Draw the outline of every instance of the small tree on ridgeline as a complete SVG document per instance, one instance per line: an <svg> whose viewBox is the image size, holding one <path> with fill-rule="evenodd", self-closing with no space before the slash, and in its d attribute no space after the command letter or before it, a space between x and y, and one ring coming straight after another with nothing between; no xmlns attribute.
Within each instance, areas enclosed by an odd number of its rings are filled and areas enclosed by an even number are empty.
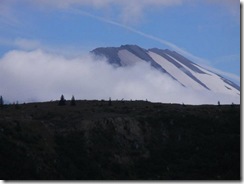
<svg viewBox="0 0 244 184"><path fill-rule="evenodd" d="M111 97L109 97L109 100L108 105L111 106L112 104Z"/></svg>
<svg viewBox="0 0 244 184"><path fill-rule="evenodd" d="M74 96L72 96L70 104L71 106L75 106L76 104L76 102Z"/></svg>
<svg viewBox="0 0 244 184"><path fill-rule="evenodd" d="M218 106L220 106L221 105L219 100L218 102Z"/></svg>
<svg viewBox="0 0 244 184"><path fill-rule="evenodd" d="M0 107L3 107L4 103L3 98L4 97L0 96Z"/></svg>
<svg viewBox="0 0 244 184"><path fill-rule="evenodd" d="M63 106L66 105L66 101L63 95L62 94L60 100L58 104L59 106Z"/></svg>

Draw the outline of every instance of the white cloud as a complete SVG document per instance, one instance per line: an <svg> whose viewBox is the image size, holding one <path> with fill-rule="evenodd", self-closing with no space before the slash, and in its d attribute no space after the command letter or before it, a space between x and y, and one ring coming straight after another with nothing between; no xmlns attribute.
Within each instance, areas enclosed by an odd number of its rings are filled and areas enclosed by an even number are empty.
<svg viewBox="0 0 244 184"><path fill-rule="evenodd" d="M207 69L228 78L229 79L239 84L240 82L240 76L237 75L232 73L220 70L211 66L211 62L205 59L198 57L168 41L140 31L128 26L103 18L95 16L86 12L81 11L77 11L74 13L77 13L88 16L113 25L117 26L130 31L136 34L140 35L144 37L158 42L166 46L179 53L198 64ZM33 40L22 38L18 38L14 40L10 40L3 38L0 37L0 45L5 45L10 46L17 49L28 51L32 51L38 49L40 49L46 52L58 54L61 54L66 57L71 58L83 55L85 50L87 52L86 53L95 48L95 46L76 46L78 45L70 46L65 46L53 45L53 46L46 44L44 44L37 40ZM226 56L222 58L219 59L218 62L224 62L232 60L237 59L237 55L232 55L230 56Z"/></svg>
<svg viewBox="0 0 244 184"><path fill-rule="evenodd" d="M218 100L222 103L239 103L239 98L218 94L214 95L206 91L202 92L190 90L183 87L165 74L162 74L149 66L149 64L145 63L138 64L133 67L118 68L114 68L103 60L95 60L91 55L69 59L59 55L47 53L41 50L27 51L12 50L0 59L0 95L11 102L15 101L24 102L57 100L62 93L68 100L73 94L78 99L109 99L110 96L113 99L138 99L163 102L166 103L175 103L196 104L211 103L216 104Z"/></svg>

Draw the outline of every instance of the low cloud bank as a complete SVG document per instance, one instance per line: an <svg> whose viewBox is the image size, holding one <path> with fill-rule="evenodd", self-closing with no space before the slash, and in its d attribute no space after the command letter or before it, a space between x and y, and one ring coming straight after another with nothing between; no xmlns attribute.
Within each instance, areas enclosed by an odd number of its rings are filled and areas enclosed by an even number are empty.
<svg viewBox="0 0 244 184"><path fill-rule="evenodd" d="M58 100L62 93L66 99L71 99L72 94L77 99L85 99L89 100L94 99L103 99L108 100L110 96L113 100L117 99L136 100L147 100L155 102L172 103L199 104L215 104L219 101L222 103L240 103L240 98L223 94L218 94L207 91L196 91L185 88L166 75L159 72L146 63L140 63L132 67L115 68L107 63L105 59L96 59L91 55L87 55L82 57L78 57L70 59L63 56L49 53L38 49L33 51L26 51L14 50L7 53L0 59L0 93L6 101L13 102L34 102Z"/></svg>

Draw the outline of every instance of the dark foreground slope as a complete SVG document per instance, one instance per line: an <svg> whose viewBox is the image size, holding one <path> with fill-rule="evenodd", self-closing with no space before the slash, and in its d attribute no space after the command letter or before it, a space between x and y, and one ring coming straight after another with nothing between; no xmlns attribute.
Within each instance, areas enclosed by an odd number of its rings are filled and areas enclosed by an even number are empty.
<svg viewBox="0 0 244 184"><path fill-rule="evenodd" d="M138 101L129 102L113 101L111 107L107 101L78 101L76 106L57 106L57 102L6 106L0 110L0 179L8 180L65 179L93 180L100 179L110 180L114 179L129 180L220 180L240 180L240 106L187 106L172 104L160 104Z"/></svg>

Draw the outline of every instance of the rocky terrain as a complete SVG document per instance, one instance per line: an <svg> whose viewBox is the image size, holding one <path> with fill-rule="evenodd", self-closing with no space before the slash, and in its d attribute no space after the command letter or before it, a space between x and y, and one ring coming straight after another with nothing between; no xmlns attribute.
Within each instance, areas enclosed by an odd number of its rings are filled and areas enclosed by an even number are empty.
<svg viewBox="0 0 244 184"><path fill-rule="evenodd" d="M6 105L0 109L0 178L4 180L82 180L240 180L240 105L205 105L195 106L179 104L172 104L152 103L144 101L76 101L76 106L70 106L68 101L65 106L58 106L58 101L54 102Z"/></svg>

